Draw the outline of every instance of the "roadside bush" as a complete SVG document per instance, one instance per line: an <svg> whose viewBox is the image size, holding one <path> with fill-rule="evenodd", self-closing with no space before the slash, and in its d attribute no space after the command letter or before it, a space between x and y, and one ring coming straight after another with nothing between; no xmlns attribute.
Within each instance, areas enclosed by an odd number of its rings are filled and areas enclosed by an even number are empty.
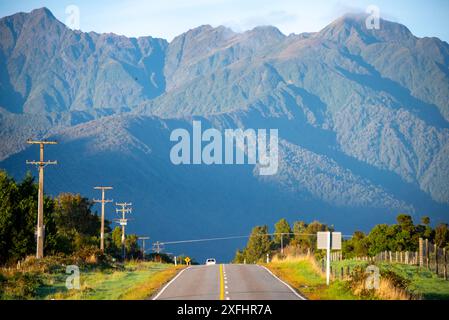
<svg viewBox="0 0 449 320"><path fill-rule="evenodd" d="M28 273L16 272L10 276L0 275L0 299L12 299L17 300L30 299L34 299L36 295L38 288L43 284L38 274L34 273Z"/></svg>

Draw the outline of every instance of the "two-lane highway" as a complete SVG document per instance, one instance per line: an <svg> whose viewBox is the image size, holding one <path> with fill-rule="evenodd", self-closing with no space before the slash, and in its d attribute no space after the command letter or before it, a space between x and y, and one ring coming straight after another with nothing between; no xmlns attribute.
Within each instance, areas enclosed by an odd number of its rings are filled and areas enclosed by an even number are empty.
<svg viewBox="0 0 449 320"><path fill-rule="evenodd" d="M268 269L258 265L236 264L227 264L223 265L211 265L191 266L183 270L154 296L153 299L162 300L189 300L193 299L198 300L305 300L302 296L294 291L292 288L273 275Z"/></svg>

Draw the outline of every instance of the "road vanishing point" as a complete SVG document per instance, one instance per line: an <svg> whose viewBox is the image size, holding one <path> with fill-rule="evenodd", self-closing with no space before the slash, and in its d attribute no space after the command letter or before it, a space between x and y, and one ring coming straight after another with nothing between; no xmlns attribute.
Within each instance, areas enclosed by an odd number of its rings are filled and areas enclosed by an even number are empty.
<svg viewBox="0 0 449 320"><path fill-rule="evenodd" d="M219 265L208 265L190 266L182 270L155 295L151 298L154 300L305 300L305 298L284 282L278 278L263 266L251 264L221 264Z"/></svg>

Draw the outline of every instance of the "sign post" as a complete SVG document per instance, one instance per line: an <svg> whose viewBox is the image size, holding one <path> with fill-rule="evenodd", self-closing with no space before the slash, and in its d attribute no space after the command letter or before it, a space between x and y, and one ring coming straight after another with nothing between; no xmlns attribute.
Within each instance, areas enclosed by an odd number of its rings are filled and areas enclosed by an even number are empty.
<svg viewBox="0 0 449 320"><path fill-rule="evenodd" d="M326 254L326 284L329 285L330 281L330 255L332 249L337 250L341 250L341 232L332 232L327 231L323 232L317 232L317 249L324 249L327 251Z"/></svg>

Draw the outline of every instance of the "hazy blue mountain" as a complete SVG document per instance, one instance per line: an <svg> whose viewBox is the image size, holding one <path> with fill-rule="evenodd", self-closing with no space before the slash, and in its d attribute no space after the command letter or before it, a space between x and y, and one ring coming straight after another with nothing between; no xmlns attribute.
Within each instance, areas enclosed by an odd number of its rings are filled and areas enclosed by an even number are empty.
<svg viewBox="0 0 449 320"><path fill-rule="evenodd" d="M166 240L246 234L254 224L273 223L281 217L291 219L320 219L346 232L367 228L376 223L392 221L398 212L406 212L415 216L430 215L435 222L448 219L449 203L449 44L434 38L417 38L403 25L383 20L379 30L366 30L364 15L345 15L318 32L286 36L272 26L263 26L241 33L222 27L201 26L178 36L170 42L150 37L132 38L110 34L85 33L68 29L46 9L38 9L28 13L20 13L0 19L0 167L20 178L28 168L24 160L37 158L37 149L24 144L28 137L52 137L61 143L48 148L46 157L58 160L59 165L47 168L46 189L55 194L61 191L76 191L94 197L93 185L110 184L116 187L111 194L117 201L132 201L135 205L135 219L130 225L131 231L150 235L153 240ZM169 159L171 130L181 127L191 130L192 119L201 119L204 127L227 128L278 128L280 137L280 170L275 176L258 176L254 166L174 166ZM226 242L218 249L212 244L167 249L201 252L201 256L216 255L231 257L235 248L246 240Z"/></svg>

